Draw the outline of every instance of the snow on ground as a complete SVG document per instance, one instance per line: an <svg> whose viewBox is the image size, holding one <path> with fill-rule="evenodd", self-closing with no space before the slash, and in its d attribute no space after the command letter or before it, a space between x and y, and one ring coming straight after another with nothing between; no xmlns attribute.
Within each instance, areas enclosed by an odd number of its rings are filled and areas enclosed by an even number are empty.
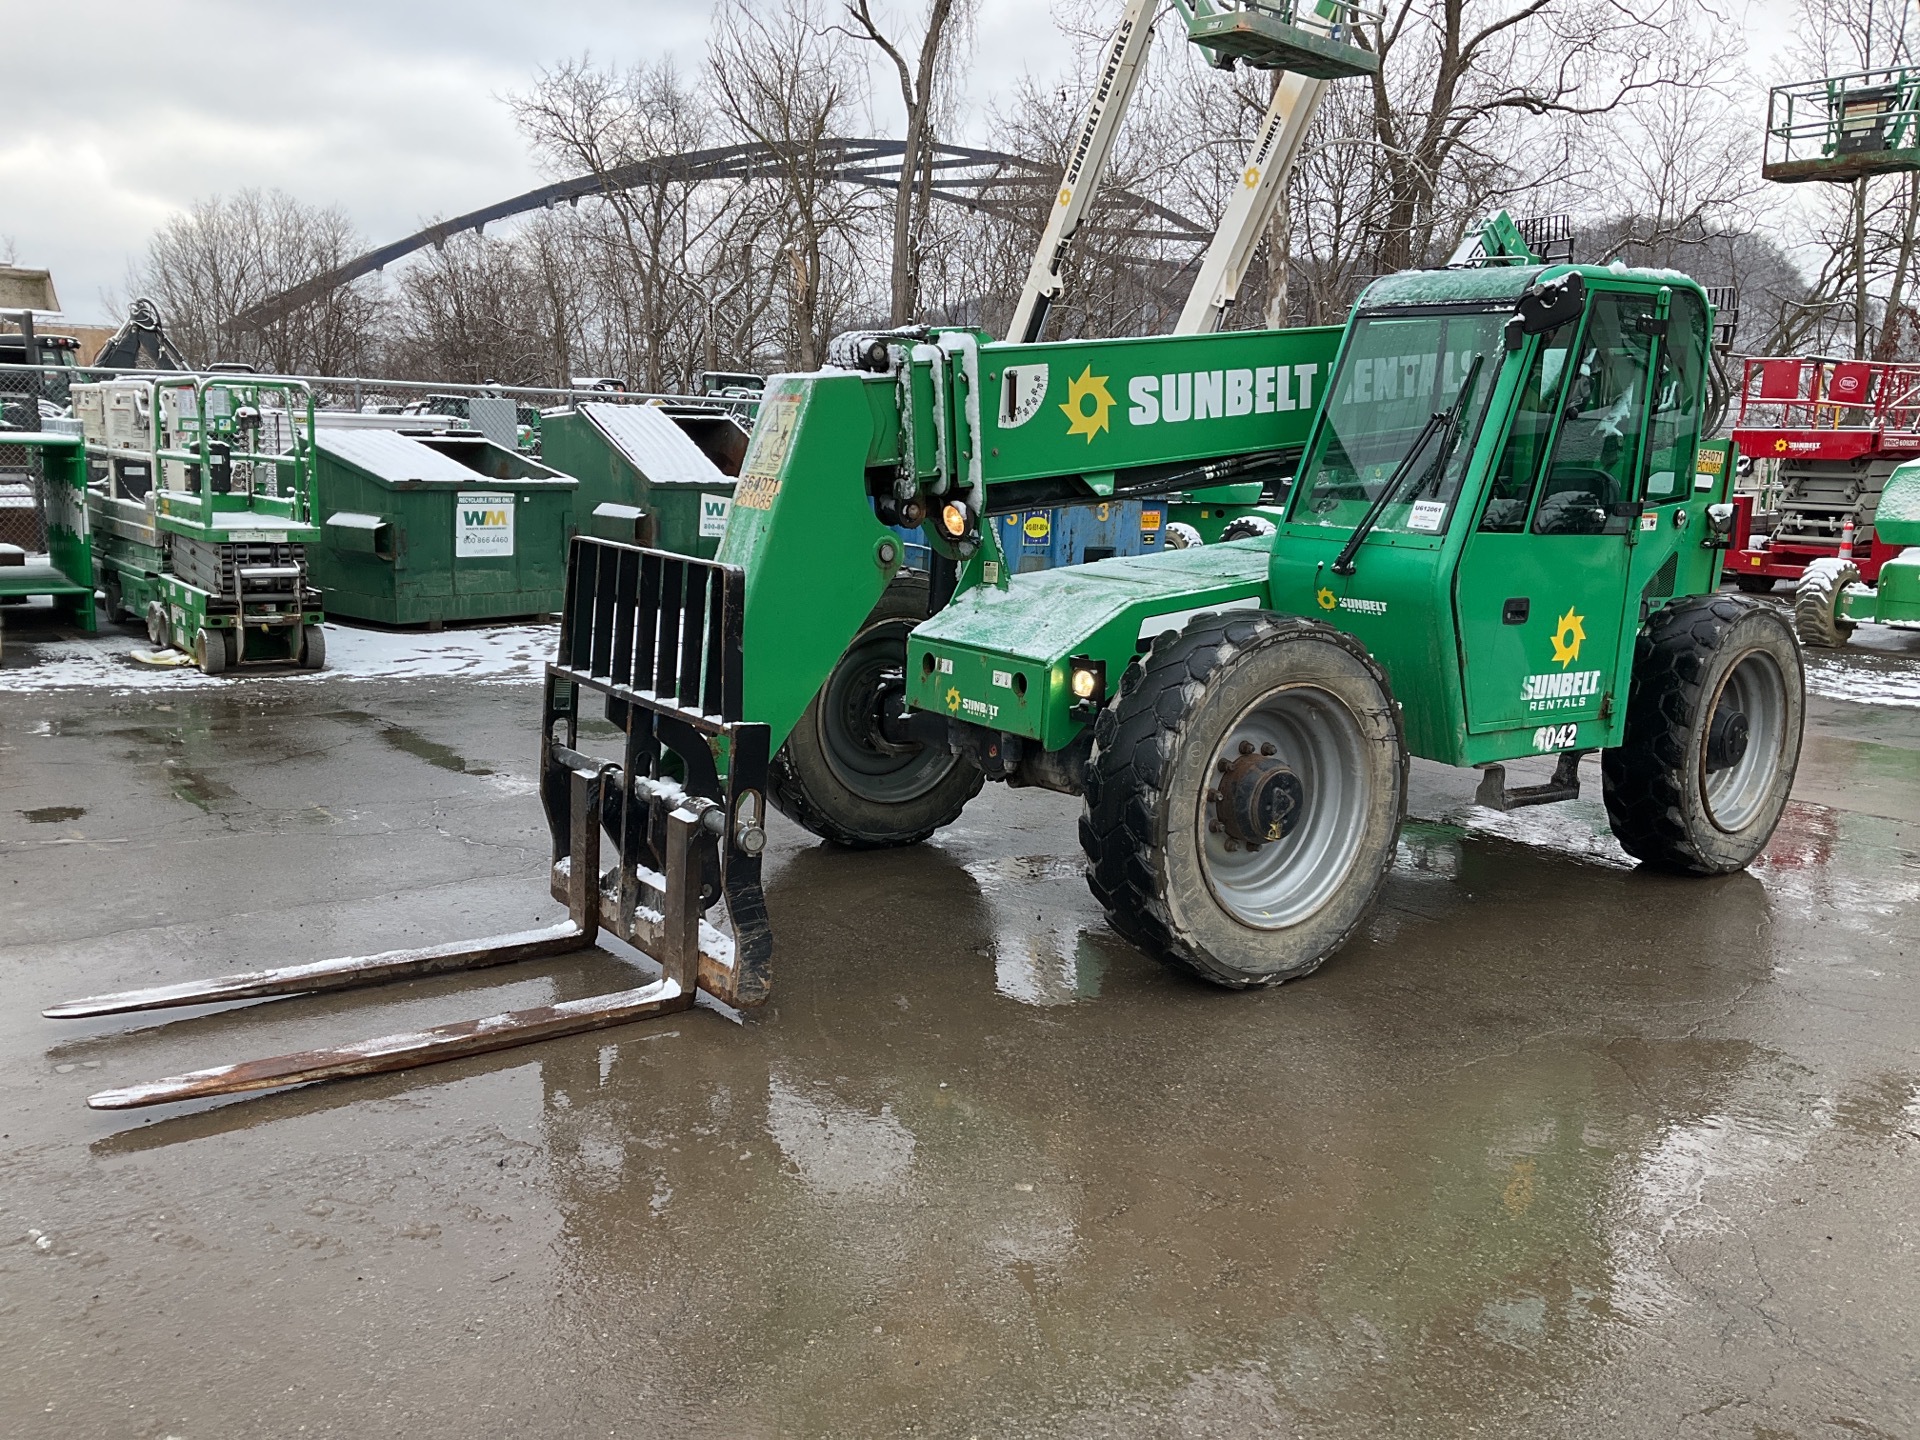
<svg viewBox="0 0 1920 1440"><path fill-rule="evenodd" d="M365 630L332 622L326 623L327 663L325 671L309 672L279 667L251 673L298 683L334 680L453 677L480 683L520 683L539 679L542 665L555 654L557 624L525 624L452 630L436 634ZM11 642L6 666L0 669L0 692L34 692L99 688L125 694L228 685L238 676L207 677L190 665L169 668L146 665L132 658L134 651L149 648L145 637L110 629L97 634L41 643Z"/></svg>
<svg viewBox="0 0 1920 1440"><path fill-rule="evenodd" d="M1891 628L1862 626L1849 646L1839 650L1804 650L1807 691L1827 699L1905 708L1920 708L1920 634Z"/></svg>

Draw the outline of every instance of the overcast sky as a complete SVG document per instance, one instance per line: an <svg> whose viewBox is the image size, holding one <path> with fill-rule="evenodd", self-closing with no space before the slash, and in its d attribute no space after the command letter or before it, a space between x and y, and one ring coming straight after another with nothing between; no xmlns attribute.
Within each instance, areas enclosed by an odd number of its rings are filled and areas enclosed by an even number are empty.
<svg viewBox="0 0 1920 1440"><path fill-rule="evenodd" d="M700 0L545 0L324 0L299 4L269 0L0 0L0 30L8 56L28 62L31 91L8 84L0 135L0 255L10 239L19 264L51 268L67 314L76 320L110 319L103 296L122 288L129 263L167 214L197 198L246 186L279 187L310 203L341 204L370 244L398 238L430 219L473 209L540 184L501 98L528 85L538 68L586 52L622 64L668 54L697 76L711 7ZM1051 75L1068 63L1068 45L1047 22L1048 0L981 0L977 50L968 89L979 106L1006 92L1025 70ZM1771 71L1789 0L1759 0L1746 28L1757 76ZM875 121L884 132L895 129L884 106Z"/></svg>

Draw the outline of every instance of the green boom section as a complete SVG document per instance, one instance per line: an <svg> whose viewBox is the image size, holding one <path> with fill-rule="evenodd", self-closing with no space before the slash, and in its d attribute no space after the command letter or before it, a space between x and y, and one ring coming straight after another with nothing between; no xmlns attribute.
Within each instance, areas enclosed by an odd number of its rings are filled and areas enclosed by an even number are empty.
<svg viewBox="0 0 1920 1440"><path fill-rule="evenodd" d="M1104 497L1132 472L1211 462L1303 446L1339 342L1339 327L1019 345L996 343L979 346L976 359L961 347L946 394L955 442L955 481L966 484L975 454L989 509L1015 506L1019 500L997 501L993 490L1073 477L1086 497ZM1177 489L1208 484L1211 476L1181 476ZM970 396L971 370L979 377L979 394ZM976 400L980 435L974 436L972 405Z"/></svg>

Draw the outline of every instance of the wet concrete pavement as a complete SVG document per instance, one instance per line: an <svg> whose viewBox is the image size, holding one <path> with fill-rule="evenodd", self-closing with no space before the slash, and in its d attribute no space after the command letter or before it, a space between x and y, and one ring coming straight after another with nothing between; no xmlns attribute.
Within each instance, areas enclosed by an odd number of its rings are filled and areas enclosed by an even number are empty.
<svg viewBox="0 0 1920 1440"><path fill-rule="evenodd" d="M1473 776L1417 765L1414 810L1384 901L1361 936L1316 976L1271 992L1231 996L1166 974L1108 932L1080 879L1072 800L990 788L953 829L908 853L840 854L775 821L768 898L779 941L775 1002L739 1026L707 1011L491 1057L177 1113L95 1114L82 1098L110 1084L618 987L632 972L607 956L233 1010L58 1026L37 1011L69 995L512 929L560 918L542 889L546 839L531 781L536 695L527 684L335 679L0 695L0 1433L12 1436L976 1435L981 1436L1906 1436L1920 1433L1920 638L1862 632L1871 648L1821 662L1797 803L1753 873L1701 882L1634 873L1607 836L1597 799L1502 817L1470 805Z"/></svg>

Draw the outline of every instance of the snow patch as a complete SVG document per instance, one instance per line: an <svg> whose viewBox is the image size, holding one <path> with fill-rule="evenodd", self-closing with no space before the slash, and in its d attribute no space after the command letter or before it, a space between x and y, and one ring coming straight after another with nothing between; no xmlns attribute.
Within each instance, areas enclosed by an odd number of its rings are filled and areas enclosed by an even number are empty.
<svg viewBox="0 0 1920 1440"><path fill-rule="evenodd" d="M0 693L32 693L69 690L99 690L128 694L243 685L264 680L303 684L332 680L455 678L491 685L536 682L557 650L557 624L525 624L447 631L437 634L364 630L329 621L326 625L328 666L318 673L280 668L210 677L189 666L156 670L133 659L136 651L145 648L144 637L106 633L32 645L37 661L0 670Z"/></svg>

